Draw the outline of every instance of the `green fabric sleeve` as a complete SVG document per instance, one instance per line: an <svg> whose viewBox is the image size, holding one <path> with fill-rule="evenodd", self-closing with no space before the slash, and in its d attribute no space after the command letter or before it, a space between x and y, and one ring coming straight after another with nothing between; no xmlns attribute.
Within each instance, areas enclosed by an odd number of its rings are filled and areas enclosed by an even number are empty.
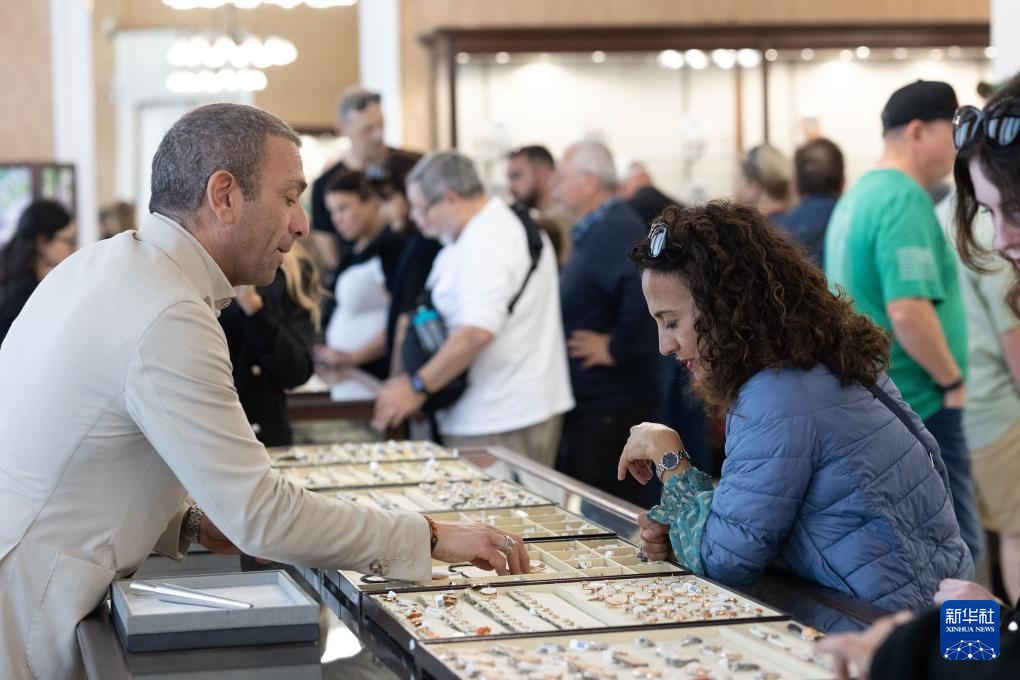
<svg viewBox="0 0 1020 680"><path fill-rule="evenodd" d="M937 303L946 297L945 283L940 272L939 254L945 245L937 241L946 239L929 202L926 206L920 199L928 200L923 195L919 197L911 195L892 204L875 236L876 242L877 270L881 279L883 298L886 303L902 298L925 298Z"/></svg>
<svg viewBox="0 0 1020 680"><path fill-rule="evenodd" d="M662 491L660 503L649 510L646 516L655 521L669 526L669 538L675 554L679 561L696 574L704 575L700 552L704 528L710 512L714 490L709 475L692 467L668 480Z"/></svg>

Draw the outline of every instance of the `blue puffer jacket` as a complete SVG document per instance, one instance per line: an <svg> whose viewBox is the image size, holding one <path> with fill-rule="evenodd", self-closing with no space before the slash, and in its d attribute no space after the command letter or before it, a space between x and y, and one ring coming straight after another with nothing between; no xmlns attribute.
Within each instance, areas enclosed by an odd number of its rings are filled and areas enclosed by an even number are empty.
<svg viewBox="0 0 1020 680"><path fill-rule="evenodd" d="M706 575L739 588L751 585L770 564L892 610L910 609L916 611L929 607L941 578L974 579L974 567L969 551L961 539L941 457L936 455L934 470L924 447L899 419L867 389L859 385L844 387L825 366L810 370L766 370L752 377L742 388L726 422L726 459L705 527L700 553ZM893 382L883 374L878 384L910 414L921 434L933 442L922 422L905 404Z"/></svg>

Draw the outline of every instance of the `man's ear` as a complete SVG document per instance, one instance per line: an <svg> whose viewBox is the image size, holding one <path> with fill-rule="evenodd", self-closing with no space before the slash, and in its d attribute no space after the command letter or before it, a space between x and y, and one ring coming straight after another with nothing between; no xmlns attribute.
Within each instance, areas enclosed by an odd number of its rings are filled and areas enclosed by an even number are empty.
<svg viewBox="0 0 1020 680"><path fill-rule="evenodd" d="M207 183L206 193L208 204L220 223L229 224L235 220L238 203L242 198L242 193L236 178L229 172L225 170L218 170L211 175Z"/></svg>
<svg viewBox="0 0 1020 680"><path fill-rule="evenodd" d="M907 124L905 130L905 138L914 141L918 141L924 136L925 123L918 119L914 119Z"/></svg>

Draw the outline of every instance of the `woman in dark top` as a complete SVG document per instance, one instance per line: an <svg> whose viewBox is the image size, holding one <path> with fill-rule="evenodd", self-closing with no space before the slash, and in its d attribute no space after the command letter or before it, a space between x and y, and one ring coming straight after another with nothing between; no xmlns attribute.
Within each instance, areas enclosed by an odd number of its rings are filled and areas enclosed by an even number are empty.
<svg viewBox="0 0 1020 680"><path fill-rule="evenodd" d="M241 403L258 439L267 446L285 446L294 443L287 415L285 390L305 384L313 373L312 349L320 322L320 314L317 270L302 246L296 242L269 286L240 286L234 303L221 313L220 322L226 335L235 383Z"/></svg>
<svg viewBox="0 0 1020 680"><path fill-rule="evenodd" d="M43 277L76 250L76 230L70 214L62 205L54 201L42 199L33 202L25 209L19 218L15 232L11 239L0 251L0 342L2 342L14 321Z"/></svg>

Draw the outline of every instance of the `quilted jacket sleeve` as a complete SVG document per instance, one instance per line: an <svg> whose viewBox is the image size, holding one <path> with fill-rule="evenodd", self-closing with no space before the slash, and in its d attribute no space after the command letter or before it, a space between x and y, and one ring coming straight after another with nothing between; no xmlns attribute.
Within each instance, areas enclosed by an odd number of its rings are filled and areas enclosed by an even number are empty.
<svg viewBox="0 0 1020 680"><path fill-rule="evenodd" d="M733 426L742 420L732 414L727 429L727 457L704 531L701 549L702 565L707 576L736 587L748 587L758 579L762 571L776 556L783 541L794 525L813 473L816 429L810 417L800 416L754 420Z"/></svg>

